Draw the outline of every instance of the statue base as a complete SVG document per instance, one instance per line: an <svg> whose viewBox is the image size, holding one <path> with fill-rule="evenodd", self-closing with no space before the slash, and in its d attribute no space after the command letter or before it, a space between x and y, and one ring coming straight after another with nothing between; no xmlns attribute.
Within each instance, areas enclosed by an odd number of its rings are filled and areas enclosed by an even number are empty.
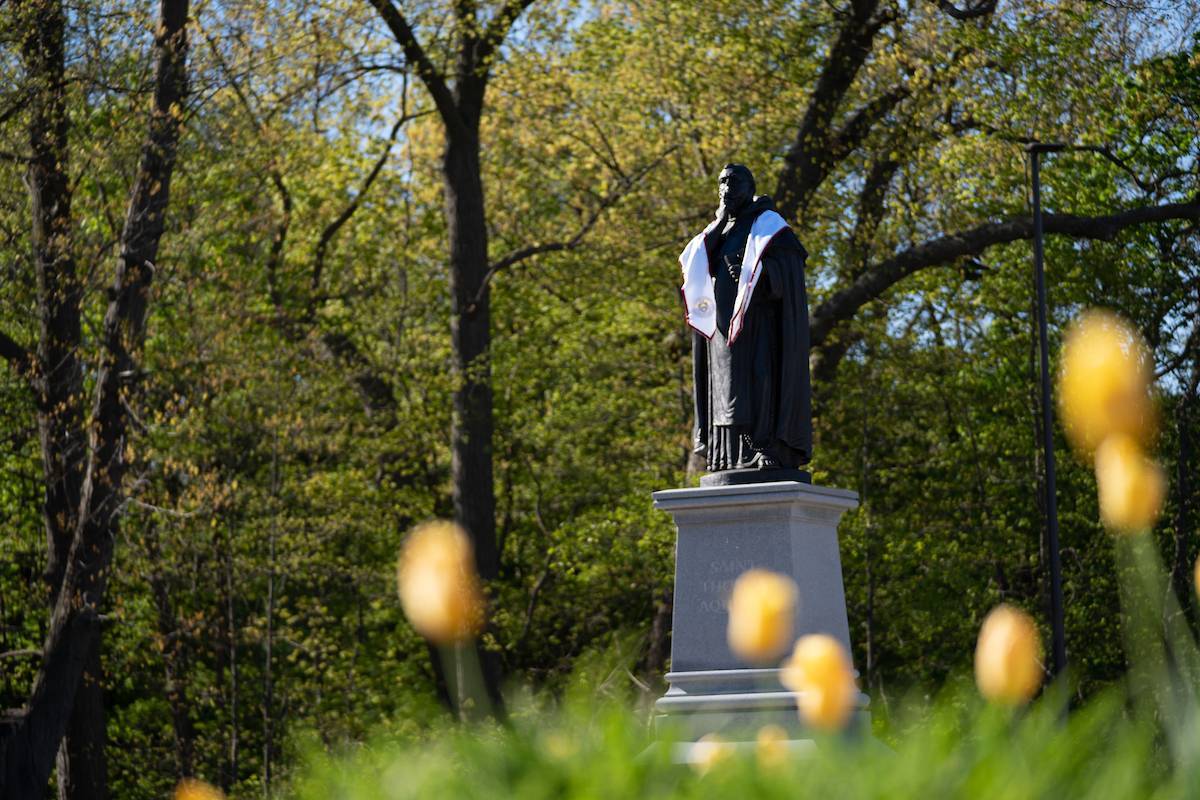
<svg viewBox="0 0 1200 800"><path fill-rule="evenodd" d="M723 470L706 474L700 478L700 487L754 484L754 483L770 483L787 481L811 484L811 474L805 470L780 468L768 469L758 469L748 468L742 469Z"/></svg>
<svg viewBox="0 0 1200 800"><path fill-rule="evenodd" d="M726 638L728 620L727 599L736 578L747 569L762 568L792 576L800 589L794 636L821 632L835 637L850 653L850 639L836 528L843 512L858 506L856 493L793 481L775 481L660 491L653 494L655 507L671 513L678 528L670 674L666 675L670 690L656 702L658 728L687 743L712 732L729 741L753 742L759 728L766 724L780 724L796 742L808 737L797 710L797 695L779 684L779 669L751 669L730 651ZM857 710L848 730L868 730L867 696L859 693ZM731 472L779 474L782 470L744 470Z"/></svg>

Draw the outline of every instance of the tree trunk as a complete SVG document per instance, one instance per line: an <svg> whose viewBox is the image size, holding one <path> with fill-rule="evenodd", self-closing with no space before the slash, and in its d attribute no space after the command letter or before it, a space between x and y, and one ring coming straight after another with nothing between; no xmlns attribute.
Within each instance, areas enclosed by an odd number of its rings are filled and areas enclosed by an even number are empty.
<svg viewBox="0 0 1200 800"><path fill-rule="evenodd" d="M234 555L231 525L227 527L225 538L223 595L224 607L224 639L228 656L228 683L222 682L224 696L228 696L228 726L226 760L221 779L221 788L228 793L239 777L239 747L238 658L237 641L238 623L235 606Z"/></svg>
<svg viewBox="0 0 1200 800"><path fill-rule="evenodd" d="M165 569L156 523L151 519L146 534L147 553L155 566L148 580L155 606L157 629L161 648L165 695L171 715L176 757L176 778L180 780L194 776L194 727L190 714L190 705L186 690L186 677L190 663L187 634L173 607L168 576Z"/></svg>
<svg viewBox="0 0 1200 800"><path fill-rule="evenodd" d="M17 5L18 23L27 31L22 48L30 85L30 161L26 178L30 195L32 248L38 288L40 335L33 377L44 479L44 518L47 540L47 563L44 575L51 605L61 583L78 505L83 460L82 373L77 355L81 337L80 309L83 289L72 253L71 191L68 174L68 125L64 57L64 14L59 2L37 2Z"/></svg>
<svg viewBox="0 0 1200 800"><path fill-rule="evenodd" d="M489 291L482 283L487 270L487 237L477 128L461 133L449 132L443 162L446 213L450 244L450 278L453 308L451 333L458 381L453 400L452 455L453 499L456 518L472 538L480 575L485 581L496 578L499 564L494 525L495 505L492 466L493 419L490 356Z"/></svg>
<svg viewBox="0 0 1200 800"><path fill-rule="evenodd" d="M66 732L59 747L56 763L59 800L104 800L107 796L107 774L105 754L106 732L104 697L101 667L101 634L97 627L76 694Z"/></svg>
<svg viewBox="0 0 1200 800"><path fill-rule="evenodd" d="M83 288L72 253L71 191L67 173L69 122L65 107L65 17L60 3L42 2L22 6L18 13L28 11L23 52L35 101L31 104L29 133L32 157L27 176L32 215L31 234L39 300L39 343L33 382L36 401L44 490L43 516L47 545L47 558L44 578L51 610L60 590L79 509L85 449L83 414L83 382L78 353L81 342L81 307ZM106 784L103 756L104 718L99 642L88 652L82 680L57 757L59 798L103 798Z"/></svg>
<svg viewBox="0 0 1200 800"><path fill-rule="evenodd" d="M646 651L642 663L642 673L651 685L661 686L663 682L663 672L670 656L670 644L673 603L673 586L664 590L655 599L655 609L651 624Z"/></svg>
<svg viewBox="0 0 1200 800"><path fill-rule="evenodd" d="M36 797L42 794L60 748L62 796L105 797L103 754L104 721L100 683L100 615L117 535L125 464L128 387L136 375L132 355L142 342L149 288L163 226L182 115L180 105L186 93L186 23L189 0L163 0L157 32L154 101L122 232L121 253L102 329L102 353L96 377L86 454L82 453L77 505L72 505L72 460L83 439L59 424L63 407L78 415L83 402L82 385L60 404L47 405L48 387L70 387L70 370L60 374L64 364L78 365L79 284L69 255L71 227L66 162L67 122L65 112L63 66L64 17L60 2L46 0L19 6L26 35L22 46L31 78L31 142L34 152L29 177L42 335L34 384L44 448L49 546L48 583L57 586L40 668L24 708L12 722L0 727L0 797Z"/></svg>
<svg viewBox="0 0 1200 800"><path fill-rule="evenodd" d="M450 286L452 301L451 334L458 380L453 399L452 444L452 480L455 517L472 539L478 571L485 583L494 580L500 571L495 525L495 499L492 456L493 422L493 394L491 384L489 291L484 281L488 266L486 230L477 120L463 132L448 131L443 160L444 186L450 245ZM497 714L504 715L499 688L502 670L498 654L481 646L478 650L485 689Z"/></svg>
<svg viewBox="0 0 1200 800"><path fill-rule="evenodd" d="M506 0L486 23L480 23L473 3L456 3L454 12L459 28L453 88L421 45L403 11L390 0L369 0L404 52L405 58L425 85L442 120L446 139L442 167L450 255L451 327L456 384L453 400L451 458L454 515L473 541L478 572L486 583L498 577L500 556L496 534L492 452L493 418L490 355L489 291L486 280L489 269L487 231L481 168L479 129L492 60L516 19L533 0ZM499 661L496 653L479 647L484 681L498 715L503 715L498 689Z"/></svg>

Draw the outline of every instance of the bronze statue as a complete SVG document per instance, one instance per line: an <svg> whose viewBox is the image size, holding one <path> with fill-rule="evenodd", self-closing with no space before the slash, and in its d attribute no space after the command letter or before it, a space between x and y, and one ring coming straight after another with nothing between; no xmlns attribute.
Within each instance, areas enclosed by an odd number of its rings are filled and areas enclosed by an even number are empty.
<svg viewBox="0 0 1200 800"><path fill-rule="evenodd" d="M694 329L693 344L695 411L694 448L704 456L709 474L702 479L702 485L809 479L799 468L811 460L812 442L808 314L804 274L807 253L767 196L756 196L754 178L746 166L726 164L719 177L719 205L715 220L689 242L680 258L684 281L682 289L687 323Z"/></svg>

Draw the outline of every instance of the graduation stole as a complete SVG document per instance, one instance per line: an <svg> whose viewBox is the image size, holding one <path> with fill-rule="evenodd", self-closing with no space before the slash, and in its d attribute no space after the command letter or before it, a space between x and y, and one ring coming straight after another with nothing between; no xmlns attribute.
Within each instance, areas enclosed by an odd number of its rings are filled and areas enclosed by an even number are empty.
<svg viewBox="0 0 1200 800"><path fill-rule="evenodd" d="M720 220L715 220L690 241L679 258L683 277L682 293L685 307L685 319L690 326L710 340L716 331L716 304L713 278L710 274L706 238L716 230ZM773 237L788 226L785 221L775 210L765 210L755 219L748 237L743 255L737 293L729 329L728 341L731 346L741 332L745 312L760 275L761 258Z"/></svg>

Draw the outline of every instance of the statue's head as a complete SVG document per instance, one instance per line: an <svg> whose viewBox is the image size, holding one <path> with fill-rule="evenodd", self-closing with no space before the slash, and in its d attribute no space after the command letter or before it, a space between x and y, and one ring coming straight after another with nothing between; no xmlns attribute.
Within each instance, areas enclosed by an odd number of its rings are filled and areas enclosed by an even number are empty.
<svg viewBox="0 0 1200 800"><path fill-rule="evenodd" d="M739 164L727 164L722 170L719 177L718 186L719 197L721 206L728 214L735 215L753 200L755 193L755 182L752 174L746 166Z"/></svg>

